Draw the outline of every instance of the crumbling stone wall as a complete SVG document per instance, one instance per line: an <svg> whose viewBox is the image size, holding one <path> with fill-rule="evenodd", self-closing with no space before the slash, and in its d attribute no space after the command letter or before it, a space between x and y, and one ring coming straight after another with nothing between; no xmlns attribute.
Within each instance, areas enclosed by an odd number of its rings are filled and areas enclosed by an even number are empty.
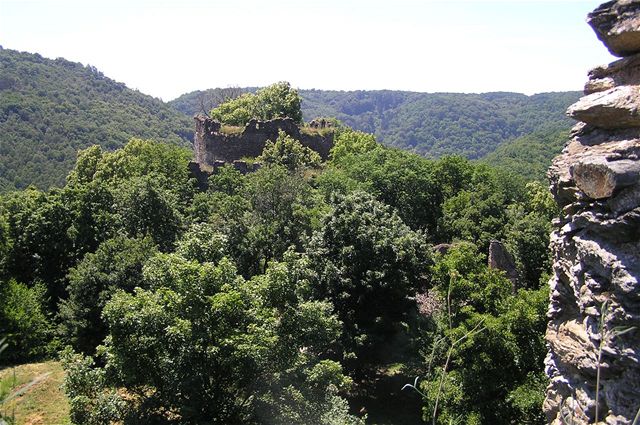
<svg viewBox="0 0 640 425"><path fill-rule="evenodd" d="M237 134L226 134L221 131L221 124L205 116L200 115L195 117L196 129L194 141L195 161L205 168L213 168L218 161L232 163L244 157L256 157L261 154L267 140L276 141L279 131L283 131L288 135L301 142L301 144L310 148L319 153L322 158L326 160L333 145L333 131L314 134L309 134L302 132L296 123L290 118L276 119L265 121L252 120L247 124L242 132Z"/></svg>
<svg viewBox="0 0 640 425"><path fill-rule="evenodd" d="M552 193L562 210L562 218L557 221L550 240L554 262L546 338L549 350L545 363L550 382L543 407L549 424L631 424L640 408L640 87L640 0L620 0L605 3L589 14L588 21L610 52L624 59L591 70L585 89L585 96L568 109L568 114L580 122L574 127L571 138L561 155L554 160L549 172Z"/></svg>

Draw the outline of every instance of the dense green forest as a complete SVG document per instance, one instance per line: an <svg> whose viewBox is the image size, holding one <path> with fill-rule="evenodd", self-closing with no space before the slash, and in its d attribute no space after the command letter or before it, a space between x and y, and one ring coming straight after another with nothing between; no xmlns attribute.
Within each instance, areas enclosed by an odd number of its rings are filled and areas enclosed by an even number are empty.
<svg viewBox="0 0 640 425"><path fill-rule="evenodd" d="M429 157L457 154L472 159L482 158L510 140L536 132L549 132L569 129L572 123L564 114L567 107L579 98L580 92L543 93L531 96L514 93L461 94L457 93L423 93L383 90L379 91L347 91L301 90L303 119L308 121L318 117L334 117L354 129L374 134L383 144L407 150ZM190 116L198 113L207 112L229 96L236 96L243 92L255 92L253 88L243 89L215 89L191 92L169 102L172 106Z"/></svg>
<svg viewBox="0 0 640 425"><path fill-rule="evenodd" d="M64 186L43 191L33 188L0 194L0 332L8 337L1 363L20 363L59 355L66 370L65 387L75 424L397 424L414 424L433 420L439 424L542 424L546 314L550 221L559 212L543 184L457 155L431 159L379 144L374 135L340 127L329 161L320 164L318 156L284 134L264 148L259 171L243 175L228 165L209 177L207 190L199 189L186 167L192 152L175 144L133 139L113 152L97 145L81 150ZM513 256L518 277L509 281L503 271L486 266L490 241L501 240ZM273 113L276 117L296 102L281 101ZM282 96L298 96L288 85Z"/></svg>
<svg viewBox="0 0 640 425"><path fill-rule="evenodd" d="M193 125L191 120L159 100L130 89L124 85L106 77L94 67L81 65L61 58L50 60L38 55L0 48L0 191L26 187L31 184L44 189L53 185L62 186L66 175L73 166L77 150L96 144L110 150L122 147L131 137L160 140L187 147L193 135Z"/></svg>
<svg viewBox="0 0 640 425"><path fill-rule="evenodd" d="M497 167L503 168L515 174L517 174L529 180L537 180L542 182L546 182L546 172L551 164L553 158L559 154L562 150L569 137L569 130L561 130L556 130L538 131L515 139L501 145L494 151L485 156L482 160L487 163Z"/></svg>

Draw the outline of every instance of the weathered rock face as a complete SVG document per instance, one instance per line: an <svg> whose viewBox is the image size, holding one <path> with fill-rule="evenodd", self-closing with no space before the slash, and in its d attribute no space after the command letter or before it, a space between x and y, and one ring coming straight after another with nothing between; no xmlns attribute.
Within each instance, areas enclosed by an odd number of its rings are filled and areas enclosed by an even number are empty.
<svg viewBox="0 0 640 425"><path fill-rule="evenodd" d="M597 67L593 69L589 72L589 79L585 86L585 94L589 94L610 89L617 86L632 85L636 86L640 84L640 53L636 55L616 61L608 65Z"/></svg>
<svg viewBox="0 0 640 425"><path fill-rule="evenodd" d="M215 167L216 163L220 161L232 163L246 157L255 157L259 156L268 140L276 141L279 131L283 131L288 135L299 141L304 145L318 152L322 158L326 159L333 144L333 132L310 134L301 131L294 121L288 118L265 121L251 120L239 134L228 134L221 132L221 124L204 116L195 116L196 130L194 139L195 161L204 169L210 169Z"/></svg>
<svg viewBox="0 0 640 425"><path fill-rule="evenodd" d="M615 424L631 424L640 407L640 122L638 115L640 104L640 55L628 57L590 72L584 98L569 108L568 115L582 121L574 127L571 139L560 156L555 159L548 173L552 192L563 213L551 237L551 247L554 258L554 275L550 281L551 289L548 326L546 335L549 351L545 363L550 382L543 407L549 423L556 425L571 423L578 425L598 423ZM603 4L589 16L589 22L612 53L623 57L640 52L640 0L621 0ZM600 377L599 389L596 384L598 373Z"/></svg>
<svg viewBox="0 0 640 425"><path fill-rule="evenodd" d="M618 56L629 56L640 52L640 0L619 0L607 2L603 4L588 15L588 23L592 26L598 37L607 47L612 54Z"/></svg>
<svg viewBox="0 0 640 425"><path fill-rule="evenodd" d="M602 92L597 92L584 97L574 104L570 106L567 112L570 117L598 127L607 129L626 128L632 128L640 126L640 111L637 110L640 103L640 86L623 86L612 88Z"/></svg>

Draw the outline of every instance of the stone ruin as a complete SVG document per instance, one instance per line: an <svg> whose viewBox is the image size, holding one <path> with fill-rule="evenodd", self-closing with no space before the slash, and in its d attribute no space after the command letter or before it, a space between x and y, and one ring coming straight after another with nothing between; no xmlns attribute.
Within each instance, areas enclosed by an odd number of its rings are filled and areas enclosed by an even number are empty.
<svg viewBox="0 0 640 425"><path fill-rule="evenodd" d="M196 128L194 140L195 161L203 171L210 171L226 163L231 163L237 168L247 167L247 164L241 165L243 158L254 158L260 155L268 140L275 141L280 131L284 131L289 136L299 141L302 145L310 148L319 153L323 160L327 159L330 150L333 146L333 131L325 132L321 134L315 131L308 132L303 130L290 118L279 118L267 121L250 120L241 132L235 133L225 133L220 123L206 116L200 115L195 117Z"/></svg>
<svg viewBox="0 0 640 425"><path fill-rule="evenodd" d="M491 240L490 242L488 259L487 263L489 268L500 270L504 272L506 278L511 281L514 292L518 287L518 276L517 267L514 259L504 244L497 240Z"/></svg>
<svg viewBox="0 0 640 425"><path fill-rule="evenodd" d="M546 334L549 352L545 360L546 372L550 379L543 408L550 424L632 424L640 408L640 152L640 0L619 0L605 3L588 15L588 22L611 53L623 59L590 71L584 97L567 110L568 115L579 121L561 155L555 158L548 173L554 198L562 210L562 218L557 220L551 238L553 257L553 276L550 281L549 321Z"/></svg>

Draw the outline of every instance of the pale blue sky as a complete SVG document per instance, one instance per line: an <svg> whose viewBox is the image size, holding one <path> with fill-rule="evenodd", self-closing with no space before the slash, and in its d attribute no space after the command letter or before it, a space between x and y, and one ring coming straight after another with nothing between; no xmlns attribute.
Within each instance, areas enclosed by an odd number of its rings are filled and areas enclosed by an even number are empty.
<svg viewBox="0 0 640 425"><path fill-rule="evenodd" d="M344 90L365 89L391 89L433 92L467 92L512 91L530 93L582 89L588 68L614 60L585 23L586 15L602 1L516 1L347 0L305 1L281 0L192 0L178 1L112 0L108 1L72 0L0 0L0 45L6 48L38 53L51 58L61 57L95 66L107 75L145 93L168 100L192 90L231 86L263 86L279 80L289 80L295 87Z"/></svg>

